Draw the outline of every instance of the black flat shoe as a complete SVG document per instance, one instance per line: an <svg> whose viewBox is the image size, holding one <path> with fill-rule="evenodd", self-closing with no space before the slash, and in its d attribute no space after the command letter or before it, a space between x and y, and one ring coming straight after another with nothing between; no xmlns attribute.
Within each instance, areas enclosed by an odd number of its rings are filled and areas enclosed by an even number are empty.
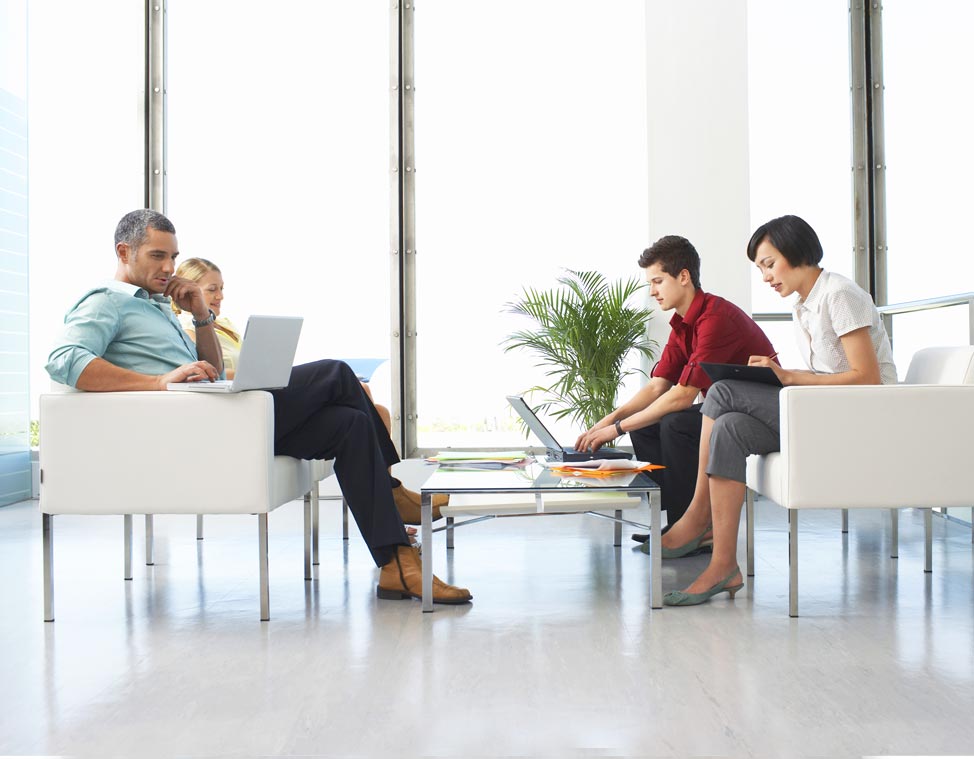
<svg viewBox="0 0 974 759"><path fill-rule="evenodd" d="M631 535L631 539L636 542L644 544L648 542L650 536L649 534L635 533ZM670 524L666 524L661 529L661 535L664 535L670 528Z"/></svg>

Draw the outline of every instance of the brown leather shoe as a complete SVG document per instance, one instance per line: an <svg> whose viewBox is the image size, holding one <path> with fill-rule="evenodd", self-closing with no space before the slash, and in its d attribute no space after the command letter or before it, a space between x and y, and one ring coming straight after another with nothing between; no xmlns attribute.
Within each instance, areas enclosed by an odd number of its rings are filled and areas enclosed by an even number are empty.
<svg viewBox="0 0 974 759"><path fill-rule="evenodd" d="M422 567L420 558L415 548L399 545L395 558L381 568L377 593L378 598L390 600L400 600L410 598L422 599ZM433 580L433 602L443 604L462 604L470 601L473 597L467 589L448 585L434 575Z"/></svg>
<svg viewBox="0 0 974 759"><path fill-rule="evenodd" d="M392 489L395 504L404 523L411 525L421 525L421 495L400 484ZM440 508L448 504L450 496L441 494L434 494L432 501L432 517L433 521L441 519Z"/></svg>

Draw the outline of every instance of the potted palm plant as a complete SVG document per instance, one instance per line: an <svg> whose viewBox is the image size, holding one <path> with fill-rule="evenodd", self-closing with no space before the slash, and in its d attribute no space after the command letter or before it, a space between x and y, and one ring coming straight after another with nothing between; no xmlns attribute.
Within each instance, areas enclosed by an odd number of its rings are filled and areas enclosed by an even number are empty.
<svg viewBox="0 0 974 759"><path fill-rule="evenodd" d="M519 299L504 306L507 312L525 316L536 322L536 328L516 331L503 340L504 350L526 349L534 353L550 382L547 386L535 386L527 391L544 393L545 400L535 410L547 412L558 419L569 417L572 422L590 428L615 408L618 390L623 380L633 373L642 373L640 369L626 367L625 359L633 350L653 360L658 344L646 337L647 322L652 316L652 309L630 306L629 301L647 285L634 278L609 282L600 272L567 270L558 280L560 287L549 290L524 289Z"/></svg>

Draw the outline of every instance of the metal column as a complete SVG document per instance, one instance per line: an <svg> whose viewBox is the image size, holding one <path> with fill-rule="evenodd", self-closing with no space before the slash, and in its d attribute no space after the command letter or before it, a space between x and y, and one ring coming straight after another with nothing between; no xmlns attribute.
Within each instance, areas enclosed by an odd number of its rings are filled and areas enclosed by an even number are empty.
<svg viewBox="0 0 974 759"><path fill-rule="evenodd" d="M145 122L144 167L144 206L165 213L167 204L166 191L166 82L165 67L166 45L166 0L147 0L145 8L146 18L146 43L144 117Z"/></svg>
<svg viewBox="0 0 974 759"><path fill-rule="evenodd" d="M391 356L393 382L399 381L398 391L393 393L392 436L404 458L410 456L417 448L416 416L416 353L415 186L414 115L414 80L413 3L396 1L391 5L391 153L390 158L392 203L391 222Z"/></svg>
<svg viewBox="0 0 974 759"><path fill-rule="evenodd" d="M885 305L887 300L886 254L888 249L886 224L885 151L883 97L884 93L881 34L882 7L879 3L866 0L852 0L849 7L850 21L850 67L853 147L852 173L853 179L855 278L858 284L872 294L877 305ZM891 320L885 320L888 331L892 334Z"/></svg>

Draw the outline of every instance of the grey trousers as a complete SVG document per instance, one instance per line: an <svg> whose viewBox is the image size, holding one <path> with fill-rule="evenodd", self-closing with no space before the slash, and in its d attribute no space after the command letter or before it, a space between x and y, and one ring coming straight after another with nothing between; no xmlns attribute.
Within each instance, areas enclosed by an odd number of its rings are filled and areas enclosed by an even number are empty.
<svg viewBox="0 0 974 759"><path fill-rule="evenodd" d="M707 470L707 475L718 476L744 483L746 479L746 457L752 454L764 454L780 450L780 420L779 395L781 388L754 382L735 380L726 380L715 383L708 391L700 413L715 420L710 440L710 455Z"/></svg>

